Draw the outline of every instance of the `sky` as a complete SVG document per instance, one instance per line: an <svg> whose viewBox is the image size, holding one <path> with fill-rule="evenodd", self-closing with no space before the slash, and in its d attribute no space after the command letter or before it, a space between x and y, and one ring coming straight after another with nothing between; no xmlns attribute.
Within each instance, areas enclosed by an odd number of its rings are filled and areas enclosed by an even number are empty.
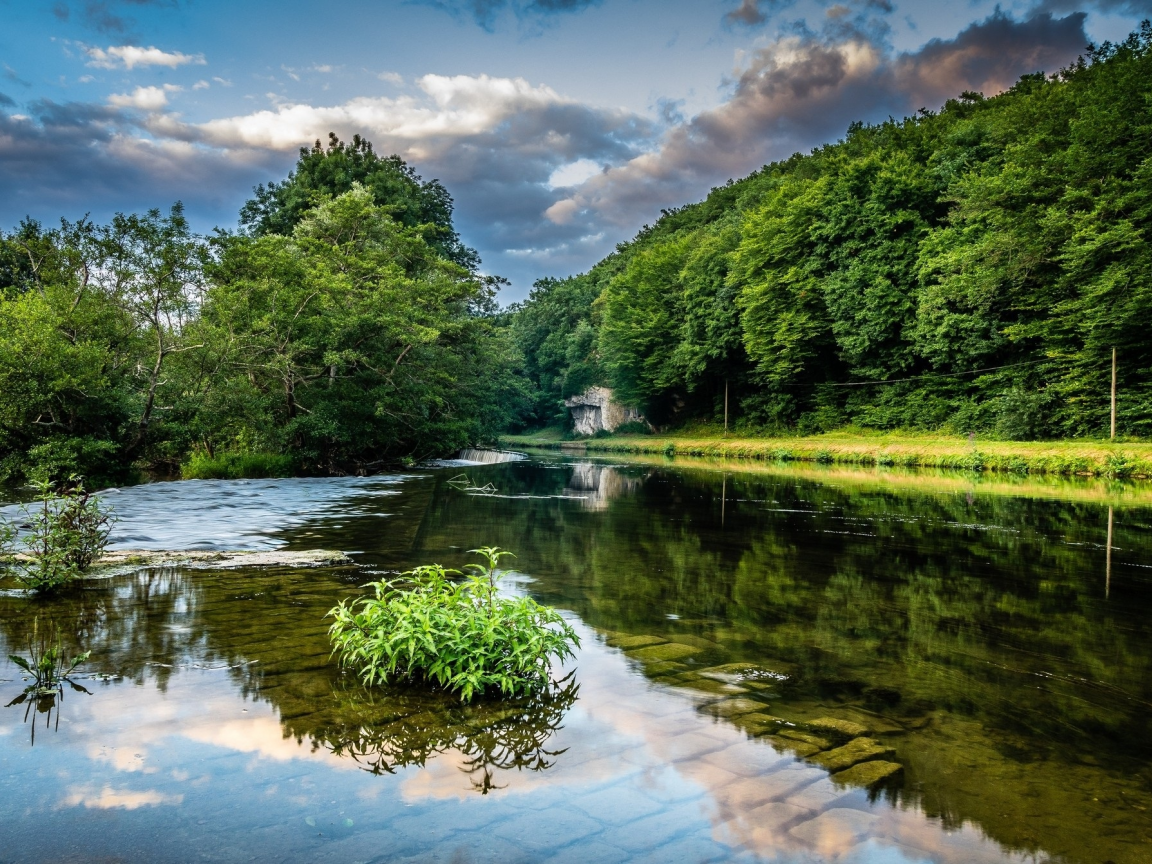
<svg viewBox="0 0 1152 864"><path fill-rule="evenodd" d="M710 189L770 162L841 138L852 121L876 122L934 108L966 89L994 95L1028 72L1054 72L1074 61L1088 44L1122 39L1152 13L1152 0L904 0L338 0L0 0L0 230L29 216L42 222L168 207L181 200L196 231L236 230L238 211L256 184L285 178L302 147L333 132L345 140L360 132L381 153L398 153L426 179L439 178L453 196L461 238L480 252L483 271L510 279L500 302L523 300L537 278L582 272L666 209L704 198Z"/></svg>

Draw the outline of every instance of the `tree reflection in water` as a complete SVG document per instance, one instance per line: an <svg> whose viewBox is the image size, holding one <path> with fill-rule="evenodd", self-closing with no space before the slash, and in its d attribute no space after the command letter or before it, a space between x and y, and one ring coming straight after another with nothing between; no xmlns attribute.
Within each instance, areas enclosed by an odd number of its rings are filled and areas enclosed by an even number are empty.
<svg viewBox="0 0 1152 864"><path fill-rule="evenodd" d="M445 703L430 705L426 696L374 692L360 688L334 692L341 717L393 715L391 720L358 724L342 722L307 731L308 737L337 756L353 758L366 771L377 775L412 766L424 767L430 759L453 750L464 758L461 770L469 777L473 790L482 794L501 788L495 781L497 771L543 771L551 768L566 749L548 750L548 742L562 727L563 718L579 696L579 686L572 673L523 699L479 702L473 704Z"/></svg>

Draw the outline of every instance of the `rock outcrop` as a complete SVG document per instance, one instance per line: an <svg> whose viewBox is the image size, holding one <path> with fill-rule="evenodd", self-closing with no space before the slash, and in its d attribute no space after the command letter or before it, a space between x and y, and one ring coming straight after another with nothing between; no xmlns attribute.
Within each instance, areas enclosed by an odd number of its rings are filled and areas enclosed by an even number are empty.
<svg viewBox="0 0 1152 864"><path fill-rule="evenodd" d="M612 432L625 423L634 422L645 422L643 417L637 409L624 406L613 400L612 391L608 388L594 385L583 393L565 400L565 405L571 410L575 433L582 435L593 435L602 430Z"/></svg>

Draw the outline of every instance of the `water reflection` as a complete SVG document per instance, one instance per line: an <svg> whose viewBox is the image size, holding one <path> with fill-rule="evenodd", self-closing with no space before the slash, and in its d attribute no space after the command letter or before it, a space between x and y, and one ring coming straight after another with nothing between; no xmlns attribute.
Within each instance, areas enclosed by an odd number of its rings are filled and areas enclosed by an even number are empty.
<svg viewBox="0 0 1152 864"><path fill-rule="evenodd" d="M460 469L446 468L349 497L348 513L325 507L279 527L278 542L354 549L367 570L398 570L431 560L459 567L467 549L488 543L512 549L534 597L571 611L585 643L574 676L527 704L465 706L419 690L363 690L331 664L323 614L339 599L357 593L364 573L279 570L219 573L159 569L97 582L48 602L0 590L0 638L21 645L34 608L53 618L102 675L124 674L100 699L74 701L36 765L9 736L0 738L11 785L0 786L0 815L43 859L58 852L27 813L54 813L63 837L85 832L83 813L119 814L132 831L100 833L100 854L179 861L189 850L306 860L441 859L486 860L674 860L1002 861L1141 862L1152 844L1152 596L1149 509L1085 497L1064 501L951 487L893 488L791 474L761 475L582 459L478 465L468 476L499 488L500 496L471 496L448 483ZM838 780L836 749L855 745L904 769L886 785Z"/></svg>
<svg viewBox="0 0 1152 864"><path fill-rule="evenodd" d="M566 748L550 749L548 743L562 727L563 717L576 701L580 690L572 672L531 697L513 702L483 701L464 706L445 699L431 700L425 692L413 695L381 694L355 687L333 693L341 718L358 717L357 721L306 730L289 722L287 729L298 736L305 735L337 756L352 758L371 774L395 774L399 769L426 765L429 759L452 750L461 757L460 769L467 777L473 790L485 795L504 786L497 781L497 774L510 771L543 771L552 767Z"/></svg>
<svg viewBox="0 0 1152 864"><path fill-rule="evenodd" d="M572 465L572 473L566 489L581 500L585 509L597 511L606 509L611 501L622 496L634 494L643 482L643 477L629 476L613 466L588 462L580 462Z"/></svg>

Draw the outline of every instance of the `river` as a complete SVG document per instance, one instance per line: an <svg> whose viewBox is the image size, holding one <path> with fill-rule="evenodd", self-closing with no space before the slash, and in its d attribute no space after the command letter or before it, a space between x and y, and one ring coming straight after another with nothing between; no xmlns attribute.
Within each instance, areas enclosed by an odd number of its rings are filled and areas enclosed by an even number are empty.
<svg viewBox="0 0 1152 864"><path fill-rule="evenodd" d="M23 653L32 628L59 627L69 648L93 652L52 716L0 707L0 861L615 862L621 861L1054 862L1133 864L1152 860L1152 488L1145 484L981 478L966 474L540 454L512 461L466 460L370 478L157 483L107 492L118 517L112 544L118 548L339 549L352 554L355 567L218 571L163 567L96 579L57 598L38 598L0 581L0 654ZM583 642L547 692L521 704L479 701L468 706L418 687L363 688L330 659L324 613L368 582L425 562L461 567L479 544L514 551L504 587L560 608ZM820 764L816 750L844 743L818 729L828 718L863 730L903 772L872 789L840 784ZM24 685L15 664L0 665L0 705L18 697Z"/></svg>

